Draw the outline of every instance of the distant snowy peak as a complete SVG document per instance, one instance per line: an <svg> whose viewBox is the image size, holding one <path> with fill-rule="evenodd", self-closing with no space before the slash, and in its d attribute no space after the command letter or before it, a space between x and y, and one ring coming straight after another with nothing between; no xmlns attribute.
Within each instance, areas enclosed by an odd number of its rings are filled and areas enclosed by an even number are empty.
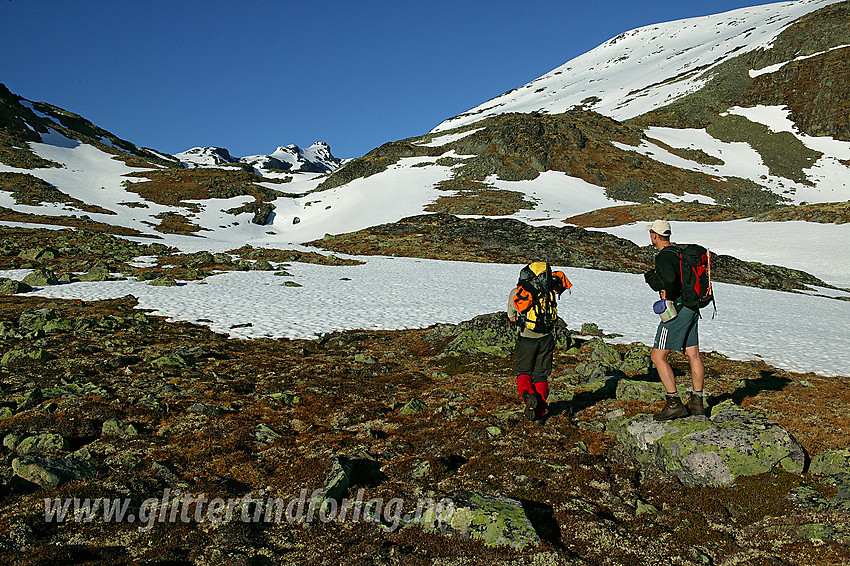
<svg viewBox="0 0 850 566"><path fill-rule="evenodd" d="M196 147L173 155L182 162L185 166L192 167L214 167L226 164L238 162L238 160L232 157L227 149L218 147Z"/></svg>
<svg viewBox="0 0 850 566"><path fill-rule="evenodd" d="M619 120L631 118L661 107L700 89L708 81L706 71L736 56L758 49L769 49L777 35L796 20L811 12L843 0L799 0L750 7L719 14L652 25L625 32L529 83L486 102L437 126L432 132L449 130L495 115L512 112L562 113L573 108L589 109Z"/></svg>
<svg viewBox="0 0 850 566"><path fill-rule="evenodd" d="M309 147L300 151L307 161L316 165L326 167L324 172L334 170L340 166L341 160L333 156L329 145L324 142L316 142Z"/></svg>
<svg viewBox="0 0 850 566"><path fill-rule="evenodd" d="M311 173L326 173L334 170L339 167L341 160L332 155L329 145L323 142L317 142L307 148L303 149L294 144L279 147L269 155L257 155L234 158L227 149L216 147L197 147L174 155L189 167L215 167L235 163L244 163L260 170Z"/></svg>
<svg viewBox="0 0 850 566"><path fill-rule="evenodd" d="M323 142L316 142L309 147L303 149L294 144L278 147L269 157L283 163L285 170L296 172L327 173L339 167L341 161L332 155L329 145Z"/></svg>

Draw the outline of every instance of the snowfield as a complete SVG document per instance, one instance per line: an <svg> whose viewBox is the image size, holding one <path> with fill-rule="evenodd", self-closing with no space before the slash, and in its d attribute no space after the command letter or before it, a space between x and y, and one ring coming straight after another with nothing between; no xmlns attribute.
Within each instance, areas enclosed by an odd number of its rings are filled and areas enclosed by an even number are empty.
<svg viewBox="0 0 850 566"><path fill-rule="evenodd" d="M134 280L107 282L85 282L41 288L30 294L45 297L92 300L132 295L139 298L139 307L174 320L196 322L236 338L282 337L291 338L314 338L326 332L356 329L388 329L421 328L437 323L457 323L481 314L506 310L508 293L516 282L521 265L488 264L385 257L364 257L364 266L325 266L292 262L286 269L293 277L279 277L270 272L230 272L174 287L155 287ZM720 284L715 284L718 309L715 319L707 308L700 324L701 348L741 360L760 359L782 369L831 375L850 375L850 301ZM565 268L574 288L562 296L558 313L574 332L585 322L596 322L604 332L623 335L614 341L651 343L658 320L651 307L657 297L640 275ZM303 287L281 286L284 280L294 280ZM0 276L22 276L23 272L0 272ZM375 290L380 288L380 300L376 300Z"/></svg>

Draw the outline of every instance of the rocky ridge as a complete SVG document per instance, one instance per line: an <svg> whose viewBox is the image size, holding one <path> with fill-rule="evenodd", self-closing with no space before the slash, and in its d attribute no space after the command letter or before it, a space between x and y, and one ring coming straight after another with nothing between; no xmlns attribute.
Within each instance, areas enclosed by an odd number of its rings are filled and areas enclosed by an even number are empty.
<svg viewBox="0 0 850 566"><path fill-rule="evenodd" d="M462 261L510 263L527 263L545 258L554 265L636 273L644 273L653 266L655 251L651 246L640 247L628 240L602 232L592 231L576 226L533 226L513 219L461 218L446 214L430 214L405 218L395 223L381 225L352 233L326 236L309 244L331 251L360 255L393 255ZM811 286L831 287L817 278L804 272L783 267L743 261L728 255L712 254L712 276L714 281L788 291L807 289Z"/></svg>

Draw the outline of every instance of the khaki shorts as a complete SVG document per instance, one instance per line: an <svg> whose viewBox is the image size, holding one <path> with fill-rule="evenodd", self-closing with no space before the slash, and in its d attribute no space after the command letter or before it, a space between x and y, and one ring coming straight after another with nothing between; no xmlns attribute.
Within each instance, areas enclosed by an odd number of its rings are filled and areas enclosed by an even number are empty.
<svg viewBox="0 0 850 566"><path fill-rule="evenodd" d="M657 329L654 341L653 348L661 350L683 350L689 347L699 345L698 329L699 313L687 307L681 306L678 315L673 319L667 322L661 322Z"/></svg>

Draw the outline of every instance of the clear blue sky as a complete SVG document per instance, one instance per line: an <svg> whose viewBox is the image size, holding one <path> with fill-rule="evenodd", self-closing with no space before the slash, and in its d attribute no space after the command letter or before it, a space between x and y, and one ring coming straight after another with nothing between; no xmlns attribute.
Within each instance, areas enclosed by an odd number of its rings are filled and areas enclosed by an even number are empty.
<svg viewBox="0 0 850 566"><path fill-rule="evenodd" d="M278 145L328 142L337 157L357 157L386 142L425 133L442 121L530 81L624 31L649 24L716 13L767 2L740 0L693 0L473 1L215 1L72 1L0 0L0 80L13 92L31 100L49 102L79 114L126 140L172 154L196 146L222 146L236 156L271 153Z"/></svg>

